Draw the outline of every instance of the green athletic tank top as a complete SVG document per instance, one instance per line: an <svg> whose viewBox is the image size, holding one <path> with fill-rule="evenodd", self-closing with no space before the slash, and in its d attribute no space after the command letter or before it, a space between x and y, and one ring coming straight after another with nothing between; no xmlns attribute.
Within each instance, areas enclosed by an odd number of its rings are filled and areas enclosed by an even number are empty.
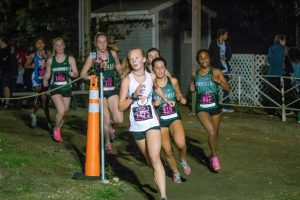
<svg viewBox="0 0 300 200"><path fill-rule="evenodd" d="M212 81L213 69L211 66L208 73L204 76L199 75L199 70L197 71L194 79L196 88L196 111L197 113L201 111L209 110L218 108L219 107L217 87L218 89L218 87L216 83Z"/></svg>
<svg viewBox="0 0 300 200"><path fill-rule="evenodd" d="M161 122L172 120L177 119L175 118L180 118L180 116L178 108L176 101L176 93L171 81L169 77L167 77L167 84L163 87L161 87L166 97L170 100L175 102L175 106L173 107L172 107L163 100L161 98L157 93L153 92L153 98L154 100L158 100L159 99L161 103L160 104L157 108L156 106L156 110L159 116Z"/></svg>
<svg viewBox="0 0 300 200"><path fill-rule="evenodd" d="M69 56L66 55L65 59L63 62L59 63L56 61L56 57L54 55L53 57L51 67L51 77L50 84L51 88L54 88L64 85L66 86L60 89L65 90L71 89L72 85L68 83L72 82L71 81L69 74L71 67L71 66L69 63Z"/></svg>
<svg viewBox="0 0 300 200"><path fill-rule="evenodd" d="M105 64L105 69L103 72L103 90L105 91L109 91L114 90L116 86L115 75L115 61L113 56L111 52L112 51L107 51L109 52L108 59ZM96 68L95 70L100 76L100 72L98 68ZM96 61L97 61L101 58L98 58L98 53L97 51L97 56ZM100 86L100 81L99 84Z"/></svg>

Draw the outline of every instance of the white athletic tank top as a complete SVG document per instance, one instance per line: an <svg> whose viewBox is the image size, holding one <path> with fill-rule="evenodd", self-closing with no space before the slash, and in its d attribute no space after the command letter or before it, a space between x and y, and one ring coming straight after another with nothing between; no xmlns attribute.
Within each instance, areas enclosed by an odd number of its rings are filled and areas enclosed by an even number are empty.
<svg viewBox="0 0 300 200"><path fill-rule="evenodd" d="M140 132L145 131L153 127L158 126L160 125L153 106L152 104L152 100L153 84L150 73L149 73L145 71L146 78L144 82L141 84L145 85L145 89L141 97L140 95L139 100L136 100L131 104L130 109L130 128L129 130L133 132ZM136 89L140 84L135 79L131 72L129 75L130 83L128 94L130 96L134 93Z"/></svg>

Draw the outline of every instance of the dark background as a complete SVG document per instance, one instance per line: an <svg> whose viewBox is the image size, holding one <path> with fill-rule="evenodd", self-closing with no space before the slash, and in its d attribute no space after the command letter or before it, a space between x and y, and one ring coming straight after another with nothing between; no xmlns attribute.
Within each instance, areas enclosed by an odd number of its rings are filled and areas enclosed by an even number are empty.
<svg viewBox="0 0 300 200"><path fill-rule="evenodd" d="M287 35L287 46L296 46L296 33L295 26L296 28L295 2L300 3L299 0L295 1L291 0L202 0L202 4L217 12L217 19L214 19L212 23L212 38L216 38L216 33L219 28L224 28L228 30L230 34L230 38L229 38L234 53L267 53L267 50L273 43L274 36L279 33ZM95 9L103 5L118 1L121 2L120 0L92 0L92 9ZM186 0L191 4L192 0Z"/></svg>
<svg viewBox="0 0 300 200"><path fill-rule="evenodd" d="M213 19L212 26L212 38L216 38L216 33L219 28L226 28L230 35L229 39L234 53L267 53L267 49L273 44L273 39L275 35L280 33L287 35L287 46L296 46L296 27L297 21L295 3L300 4L300 0L206 0L202 0L202 3L218 13L217 19ZM0 0L0 37L6 36L23 46L31 46L34 42L34 38L41 35L48 41L47 45L51 48L51 42L53 38L60 36L66 39L68 49L75 54L78 50L78 1L70 0L61 0L57 1L43 0L37 0L33 1L29 0ZM93 10L112 2L116 2L133 1L131 0L91 0ZM192 0L183 0L186 4L191 6ZM185 19L191 19L190 14ZM185 23L191 23L190 20Z"/></svg>

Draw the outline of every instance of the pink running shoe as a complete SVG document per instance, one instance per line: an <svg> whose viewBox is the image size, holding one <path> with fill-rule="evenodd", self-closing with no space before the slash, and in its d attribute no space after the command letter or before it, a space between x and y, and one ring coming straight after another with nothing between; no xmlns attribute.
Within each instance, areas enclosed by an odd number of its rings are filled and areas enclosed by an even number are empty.
<svg viewBox="0 0 300 200"><path fill-rule="evenodd" d="M185 176L186 175L189 175L191 172L191 168L187 162L188 161L183 160L185 161L180 161L180 165L181 165L184 171Z"/></svg>
<svg viewBox="0 0 300 200"><path fill-rule="evenodd" d="M57 127L56 126L53 130L53 136L54 140L58 142L62 142L63 140L62 136L61 135L61 129Z"/></svg>
<svg viewBox="0 0 300 200"><path fill-rule="evenodd" d="M217 172L220 168L219 158L216 156L212 156L211 159L211 164L214 171Z"/></svg>

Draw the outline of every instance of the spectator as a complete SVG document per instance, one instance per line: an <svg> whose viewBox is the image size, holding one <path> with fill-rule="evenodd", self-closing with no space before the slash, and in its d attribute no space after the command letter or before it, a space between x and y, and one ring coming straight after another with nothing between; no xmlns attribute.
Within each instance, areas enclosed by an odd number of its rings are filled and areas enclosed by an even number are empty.
<svg viewBox="0 0 300 200"><path fill-rule="evenodd" d="M10 98L11 96L12 89L13 85L15 82L13 79L13 78L15 75L15 71L16 71L12 65L12 61L13 55L12 57L11 49L6 38L2 37L1 39L0 37L0 58L1 82L1 88L3 93L3 97L6 98ZM10 101L9 99L5 99L5 101L3 103L1 108L3 109L7 109L9 105Z"/></svg>
<svg viewBox="0 0 300 200"><path fill-rule="evenodd" d="M298 91L298 97L297 95L298 99L300 95L300 48L299 48L294 47L289 49L288 54L289 60L292 66L294 73L293 72L293 77L296 78L295 83L298 87L296 87L297 93ZM299 99L296 104L296 106L299 110L300 108L300 104ZM299 124L300 122L300 113L298 110L298 118L297 120Z"/></svg>
<svg viewBox="0 0 300 200"><path fill-rule="evenodd" d="M271 46L268 51L268 58L269 66L268 70L267 75L269 75L268 80L272 86L269 87L268 92L269 97L279 104L283 103L281 102L282 98L279 91L281 91L281 85L280 76L284 76L288 74L290 72L289 71L286 66L285 63L287 63L286 59L287 55L286 39L286 35L279 34L275 36L274 41L274 45ZM267 108L266 111L270 117L275 116L276 112L275 108ZM284 89L286 90L291 87L290 86L290 80L286 79L284 83L285 87ZM268 101L267 106L272 107L276 107L276 105L273 101ZM288 96L285 96L287 101L290 101ZM286 114L289 115L294 113L290 112Z"/></svg>
<svg viewBox="0 0 300 200"><path fill-rule="evenodd" d="M217 39L214 40L210 43L209 48L209 53L211 57L212 66L215 68L220 69L223 73L227 81L229 81L229 77L228 75L230 72L230 67L229 60L230 62L232 56L232 52L231 47L228 41L229 33L226 29L219 29L217 32ZM229 103L229 92L225 90L223 94L223 102L225 103ZM222 106L222 112L234 112L234 109L227 105L228 106Z"/></svg>
<svg viewBox="0 0 300 200"><path fill-rule="evenodd" d="M33 46L30 46L27 51L26 54L25 63L23 64L25 72L24 70L24 77L23 75L24 81L24 87L25 91L30 92L31 92L33 87L32 85L32 81L31 79L33 71L33 68L26 68L25 66L27 58L28 60L30 56L30 55L34 53L35 49Z"/></svg>

